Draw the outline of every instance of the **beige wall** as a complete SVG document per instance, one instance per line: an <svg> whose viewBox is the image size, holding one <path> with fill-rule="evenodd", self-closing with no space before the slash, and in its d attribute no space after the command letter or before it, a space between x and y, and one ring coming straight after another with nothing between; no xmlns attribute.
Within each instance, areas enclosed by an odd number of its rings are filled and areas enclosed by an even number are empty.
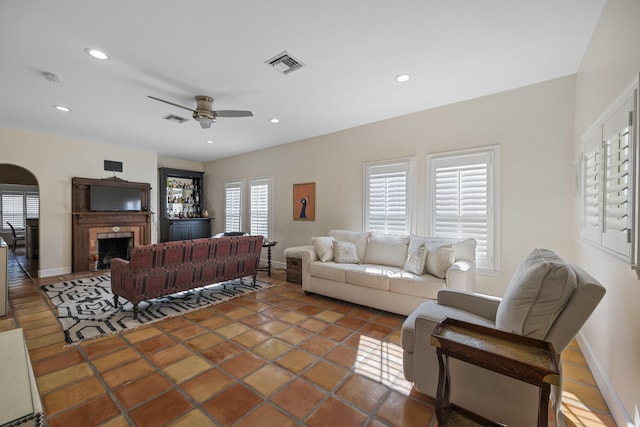
<svg viewBox="0 0 640 427"><path fill-rule="evenodd" d="M104 178L113 176L111 172L104 171L104 160L123 161L123 173L117 173L118 178L138 182L147 182L152 185L151 206L157 206L157 156L155 152L115 145L103 144L12 129L0 128L0 144L2 155L1 163L18 165L30 171L38 180L40 199L40 221L39 225L40 247L46 249L40 250L40 277L67 273L71 271L71 177ZM157 240L157 217L153 215L152 242Z"/></svg>
<svg viewBox="0 0 640 427"><path fill-rule="evenodd" d="M361 230L363 226L363 162L416 156L417 182L416 234L427 233L426 208L426 158L427 154L498 144L501 149L501 247L502 273L500 277L478 277L478 291L501 296L515 269L528 252L537 247L551 248L563 255L569 255L572 248L571 235L573 192L572 170L575 79L571 76L531 86L444 107L425 111L235 157L207 163L206 168L208 210L217 218L214 224L215 232L223 231L224 180L269 176L273 177L273 223L272 239L279 241L273 252L276 262L284 262L282 251L289 246L309 244L312 236L325 235L330 229L339 228ZM316 221L304 222L292 220L292 183L316 182Z"/></svg>
<svg viewBox="0 0 640 427"><path fill-rule="evenodd" d="M204 172L204 163L200 162L171 158L170 157L158 156L157 163L158 168L162 167L186 170L191 171Z"/></svg>
<svg viewBox="0 0 640 427"><path fill-rule="evenodd" d="M590 364L599 376L599 385L604 392L618 425L625 425L630 420L640 425L640 313L638 308L640 300L640 282L628 264L590 246L579 242L578 225L576 221L573 240L577 241L575 255L576 261L587 268L589 272L602 282L607 289L607 294L582 332L583 348L591 359ZM608 0L577 75L576 96L576 159L580 149L580 137L591 125L638 75L640 71L640 24L640 3L636 0ZM576 220L580 215L576 207Z"/></svg>

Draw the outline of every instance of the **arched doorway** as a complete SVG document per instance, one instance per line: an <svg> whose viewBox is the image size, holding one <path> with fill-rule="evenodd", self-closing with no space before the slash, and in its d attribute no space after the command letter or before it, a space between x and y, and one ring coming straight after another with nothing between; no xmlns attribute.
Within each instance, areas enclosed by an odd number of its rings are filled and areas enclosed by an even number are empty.
<svg viewBox="0 0 640 427"><path fill-rule="evenodd" d="M14 227L18 236L25 239L18 239L15 251L13 252L14 258L31 278L38 278L39 258L39 187L37 179L32 173L23 167L11 164L0 164L0 220L3 224L0 228L4 240L13 247L14 241L12 231L7 223L10 222Z"/></svg>

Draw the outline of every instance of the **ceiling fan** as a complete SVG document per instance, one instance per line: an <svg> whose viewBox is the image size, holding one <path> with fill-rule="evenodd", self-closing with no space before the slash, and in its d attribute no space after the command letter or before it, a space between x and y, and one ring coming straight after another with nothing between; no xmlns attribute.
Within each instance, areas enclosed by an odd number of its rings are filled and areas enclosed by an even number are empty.
<svg viewBox="0 0 640 427"><path fill-rule="evenodd" d="M193 118L200 123L202 128L210 128L212 123L216 121L217 117L246 117L253 116L252 111L234 110L212 110L213 98L205 95L194 96L198 104L195 109L190 108L152 96L148 96L148 98L188 110L193 112Z"/></svg>

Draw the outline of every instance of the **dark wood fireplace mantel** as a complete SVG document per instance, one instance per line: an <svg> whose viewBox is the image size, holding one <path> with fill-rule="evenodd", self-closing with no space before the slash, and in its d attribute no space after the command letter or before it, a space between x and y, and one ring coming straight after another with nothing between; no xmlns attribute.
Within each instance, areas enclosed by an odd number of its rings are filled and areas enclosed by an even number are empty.
<svg viewBox="0 0 640 427"><path fill-rule="evenodd" d="M97 251L98 240L102 236L125 235L133 237L133 246L151 243L151 217L153 213L150 209L150 184L126 181L115 177L103 179L72 178L72 272L90 271L93 267ZM90 211L90 188L93 185L127 188L135 188L141 190L141 212L112 211Z"/></svg>

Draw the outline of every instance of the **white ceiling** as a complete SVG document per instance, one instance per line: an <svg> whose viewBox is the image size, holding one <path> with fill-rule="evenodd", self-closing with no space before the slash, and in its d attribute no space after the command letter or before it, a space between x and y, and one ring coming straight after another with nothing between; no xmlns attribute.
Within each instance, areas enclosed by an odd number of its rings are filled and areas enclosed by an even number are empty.
<svg viewBox="0 0 640 427"><path fill-rule="evenodd" d="M182 0L0 0L0 126L149 149L165 156L198 161L208 161L302 139L564 76L576 72L606 0L322 0ZM252 110L254 118L221 118L208 129L202 129L187 111L148 99L148 94L194 108L198 93L214 97L214 109ZM285 50L306 66L286 76L267 66L264 62ZM112 57L102 63L85 54L84 48L100 48ZM182 125L161 119L170 113L191 119ZM42 76L45 70L62 76L62 83L51 83ZM402 85L393 79L403 72L413 77ZM51 107L62 103L73 110L62 114ZM277 125L268 122L273 116L281 120Z"/></svg>

